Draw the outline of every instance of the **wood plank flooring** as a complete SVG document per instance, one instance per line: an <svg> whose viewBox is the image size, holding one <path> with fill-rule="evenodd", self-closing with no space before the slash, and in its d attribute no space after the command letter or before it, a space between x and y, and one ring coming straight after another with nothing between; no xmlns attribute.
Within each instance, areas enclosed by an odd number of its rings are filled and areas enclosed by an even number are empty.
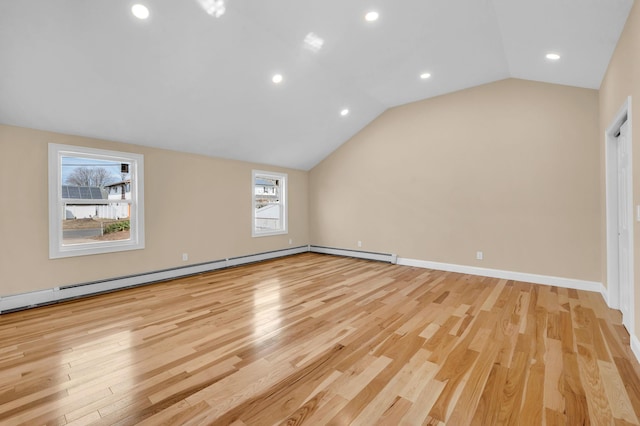
<svg viewBox="0 0 640 426"><path fill-rule="evenodd" d="M640 424L640 369L629 348L629 336L620 323L620 312L609 310L599 294L309 253L16 313L0 315L0 424L99 425L219 424L224 425L324 424L341 425L486 425L509 424L534 425L617 425Z"/></svg>

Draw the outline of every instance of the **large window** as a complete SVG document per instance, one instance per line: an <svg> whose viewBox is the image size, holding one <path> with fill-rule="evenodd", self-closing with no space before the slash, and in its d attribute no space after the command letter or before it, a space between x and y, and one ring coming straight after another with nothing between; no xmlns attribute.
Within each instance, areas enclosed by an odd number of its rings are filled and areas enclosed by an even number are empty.
<svg viewBox="0 0 640 426"><path fill-rule="evenodd" d="M287 174L258 171L254 170L252 174L253 220L253 225L252 234L254 237L287 233L287 205L286 201L287 195Z"/></svg>
<svg viewBox="0 0 640 426"><path fill-rule="evenodd" d="M49 257L55 258L95 254L144 248L143 167L143 156L138 154L92 149L82 147L54 144L49 144Z"/></svg>

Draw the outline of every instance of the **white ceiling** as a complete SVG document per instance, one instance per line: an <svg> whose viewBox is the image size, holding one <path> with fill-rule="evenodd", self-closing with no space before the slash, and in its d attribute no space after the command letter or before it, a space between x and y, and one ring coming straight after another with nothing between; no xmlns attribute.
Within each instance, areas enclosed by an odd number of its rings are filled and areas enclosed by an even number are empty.
<svg viewBox="0 0 640 426"><path fill-rule="evenodd" d="M278 0L227 0L226 14L218 18L206 14L196 0L138 0L150 8L151 18L142 22L129 13L134 0L0 0L0 123L308 170L390 107L510 77L598 89L633 0ZM318 53L307 49L302 40L311 31L326 41ZM363 15L371 9L381 13L378 22L365 22ZM561 60L553 64L544 57L550 50L562 55ZM284 83L275 86L270 79L275 72L284 74ZM418 78L426 70L433 75L428 81ZM339 114L345 106L352 112L344 118Z"/></svg>

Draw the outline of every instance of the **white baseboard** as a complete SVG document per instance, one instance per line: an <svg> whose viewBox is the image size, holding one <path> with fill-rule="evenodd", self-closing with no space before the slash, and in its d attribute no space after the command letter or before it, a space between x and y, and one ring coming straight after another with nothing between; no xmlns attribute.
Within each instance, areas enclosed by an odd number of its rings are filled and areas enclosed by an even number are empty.
<svg viewBox="0 0 640 426"><path fill-rule="evenodd" d="M613 309L618 309L619 311L619 307L615 307L610 304L609 297L609 289L603 286L603 290L602 290L601 294L607 306Z"/></svg>
<svg viewBox="0 0 640 426"><path fill-rule="evenodd" d="M454 264L436 262L404 258L398 258L396 262L400 265L467 274L532 283L596 292L600 293L606 301L607 299L606 290L602 283L575 279L551 276L509 271Z"/></svg>
<svg viewBox="0 0 640 426"><path fill-rule="evenodd" d="M341 256L358 258L392 263L395 264L397 260L397 255L394 254L378 253L362 251L319 246L309 245L309 251L316 253L327 254Z"/></svg>
<svg viewBox="0 0 640 426"><path fill-rule="evenodd" d="M74 285L59 287L38 291L5 296L0 297L0 314L77 298L143 285L220 269L302 253L309 251L309 246L302 246L293 248L273 251L231 258L164 270Z"/></svg>
<svg viewBox="0 0 640 426"><path fill-rule="evenodd" d="M640 340L637 338L635 334L631 334L630 337L630 343L631 349L637 361L640 362Z"/></svg>

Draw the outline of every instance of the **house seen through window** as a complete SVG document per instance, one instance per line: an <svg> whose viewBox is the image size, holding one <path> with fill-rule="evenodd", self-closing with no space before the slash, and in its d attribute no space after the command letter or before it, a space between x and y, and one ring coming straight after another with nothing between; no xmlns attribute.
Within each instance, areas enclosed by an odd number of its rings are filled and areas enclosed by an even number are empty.
<svg viewBox="0 0 640 426"><path fill-rule="evenodd" d="M252 175L253 189L253 226L252 235L257 236L281 234L287 233L287 206L286 201L287 175L281 173L263 172L254 170Z"/></svg>
<svg viewBox="0 0 640 426"><path fill-rule="evenodd" d="M142 199L142 174L143 160L141 155L53 144L49 144L50 258L52 258L144 248L143 206Z"/></svg>

